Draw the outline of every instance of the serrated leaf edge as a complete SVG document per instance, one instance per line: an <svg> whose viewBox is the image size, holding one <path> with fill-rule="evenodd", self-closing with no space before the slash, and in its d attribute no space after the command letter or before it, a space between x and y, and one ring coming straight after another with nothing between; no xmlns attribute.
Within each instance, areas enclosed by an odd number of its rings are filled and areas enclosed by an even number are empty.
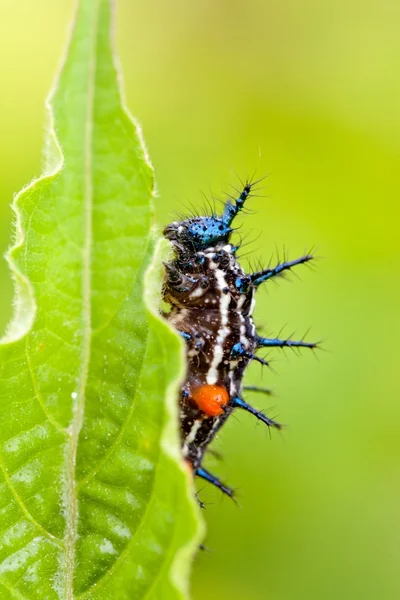
<svg viewBox="0 0 400 600"><path fill-rule="evenodd" d="M61 146L56 134L54 114L52 106L52 100L58 86L61 73L67 60L69 47L73 34L79 6L79 0L75 0L73 15L67 30L67 39L49 92L45 100L45 128L43 158L43 171L41 175L33 180L14 195L11 207L14 219L14 240L4 255L14 283L13 314L4 334L0 339L0 347L20 340L31 331L35 318L37 308L33 286L28 278L18 267L14 255L24 246L25 236L21 221L21 214L19 206L27 192L32 190L43 181L54 179L62 170L64 163L64 157ZM111 44L113 51L113 57L120 95L121 108L133 125L137 133L145 162L154 171L144 138L141 126L131 113L127 105L120 62L115 48L116 14L116 0L109 0L111 7ZM156 196L157 192L153 181L152 197Z"/></svg>

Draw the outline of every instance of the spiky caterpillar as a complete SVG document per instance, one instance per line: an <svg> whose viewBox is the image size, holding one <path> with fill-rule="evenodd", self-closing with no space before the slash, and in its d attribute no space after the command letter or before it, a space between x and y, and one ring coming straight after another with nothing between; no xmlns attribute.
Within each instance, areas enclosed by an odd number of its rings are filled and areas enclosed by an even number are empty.
<svg viewBox="0 0 400 600"><path fill-rule="evenodd" d="M183 455L195 474L214 485L233 498L233 491L201 466L204 453L218 431L235 409L239 408L249 412L268 426L280 429L282 425L250 406L243 398L242 380L245 369L253 359L265 364L269 363L256 355L257 349L276 347L299 347L316 348L316 343L260 337L256 332L252 316L255 303L255 294L259 285L295 266L312 260L313 256L309 253L294 261L280 263L275 267L250 274L246 274L235 257L238 247L231 244L232 222L243 207L256 182L247 182L238 198L233 201L228 200L221 216L194 217L172 223L165 228L163 235L173 243L175 256L171 263L165 264L164 299L171 305L171 310L165 316L186 341L187 368L186 379L181 388L179 400L180 408L182 449ZM269 391L252 387L256 391Z"/></svg>

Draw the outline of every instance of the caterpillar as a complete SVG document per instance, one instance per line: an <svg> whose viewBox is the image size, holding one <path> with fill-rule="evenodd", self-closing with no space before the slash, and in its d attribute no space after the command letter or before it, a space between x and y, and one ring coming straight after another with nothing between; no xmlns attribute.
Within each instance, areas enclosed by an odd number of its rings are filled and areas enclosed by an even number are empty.
<svg viewBox="0 0 400 600"><path fill-rule="evenodd" d="M246 203L259 181L245 181L237 198L228 198L221 215L195 216L169 224L164 230L164 235L172 244L174 253L172 261L165 264L163 296L171 310L164 315L185 341L187 362L186 378L179 391L180 428L183 457L195 475L211 483L233 499L234 491L202 465L204 455L210 443L233 412L238 409L248 412L270 428L281 429L281 424L247 403L243 396L246 389L268 394L269 390L253 386L248 388L242 385L244 372L251 361L256 361L267 366L269 362L255 354L258 349L291 347L315 349L318 343L289 339L267 338L257 334L253 319L256 292L259 286L299 265L313 260L313 253L308 253L295 260L280 262L274 267L247 274L240 265L236 256L240 246L231 243L233 221Z"/></svg>

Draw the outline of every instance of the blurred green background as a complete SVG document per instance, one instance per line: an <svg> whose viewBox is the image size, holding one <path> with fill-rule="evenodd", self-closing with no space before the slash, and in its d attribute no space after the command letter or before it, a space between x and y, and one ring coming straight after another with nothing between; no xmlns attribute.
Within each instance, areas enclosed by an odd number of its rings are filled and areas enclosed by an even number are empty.
<svg viewBox="0 0 400 600"><path fill-rule="evenodd" d="M264 196L250 201L255 213L242 219L242 234L248 233L250 257L267 261L284 248L292 259L314 244L320 257L315 273L301 266L289 279L259 291L256 317L266 333L295 332L300 335L311 325L310 339L323 338L327 352L301 354L275 352L274 373L266 369L261 381L277 391L274 399L248 396L251 401L289 424L283 435L269 434L245 414L229 422L215 446L224 454L224 462L209 461L209 465L238 490L241 509L205 486L200 496L208 505L207 509L209 551L198 556L193 575L193 599L267 600L394 599L400 598L400 391L398 372L400 325L399 231L400 101L400 3L393 0L303 0L196 1L119 0L117 43L125 74L128 104L142 125L158 179L157 220L165 225L184 204L202 205L204 198L238 184L237 175L268 174ZM62 50L73 5L72 0L0 0L0 79L1 83L0 140L0 230L1 252L8 246L11 219L10 204L13 194L39 173L44 116L43 104ZM0 270L0 323L3 328L9 317L12 293L9 274L3 260ZM251 367L248 382L260 383L260 368Z"/></svg>

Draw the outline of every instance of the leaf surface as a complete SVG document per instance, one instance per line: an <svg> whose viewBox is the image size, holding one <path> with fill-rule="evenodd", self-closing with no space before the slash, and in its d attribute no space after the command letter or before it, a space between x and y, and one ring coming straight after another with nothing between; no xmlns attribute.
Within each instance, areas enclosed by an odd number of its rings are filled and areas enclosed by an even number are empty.
<svg viewBox="0 0 400 600"><path fill-rule="evenodd" d="M157 315L161 283L160 257L169 251L163 241L150 268L155 236L152 230L153 173L137 126L133 123L122 102L111 38L112 7L109 0L80 0L65 57L48 105L49 118L44 155L44 174L16 196L13 206L16 220L15 242L7 255L16 286L14 318L0 345L0 592L1 600L181 599L186 597L189 565L200 536L197 510L180 456L177 422L177 385L182 373L182 349L180 340Z"/></svg>

